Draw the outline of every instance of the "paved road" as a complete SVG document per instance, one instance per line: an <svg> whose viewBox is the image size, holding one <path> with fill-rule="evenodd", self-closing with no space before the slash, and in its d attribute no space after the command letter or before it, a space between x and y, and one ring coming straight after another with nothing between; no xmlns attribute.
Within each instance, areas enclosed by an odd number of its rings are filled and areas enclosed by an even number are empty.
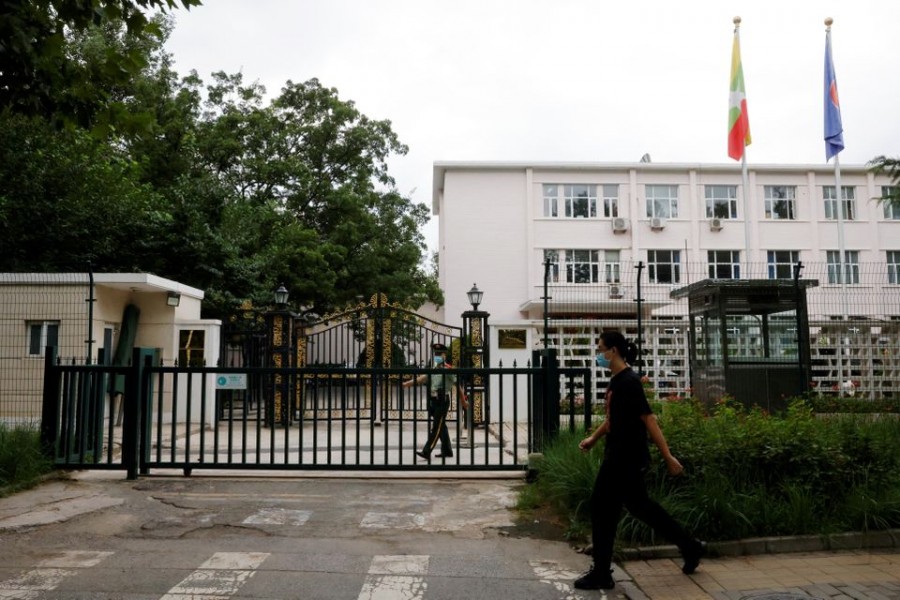
<svg viewBox="0 0 900 600"><path fill-rule="evenodd" d="M519 480L152 477L129 483L118 474L86 473L71 481L49 482L37 489L0 500L0 598L129 599L375 599L396 600L621 598L657 600L691 598L738 599L765 592L803 593L805 598L900 600L900 555L887 552L765 556L706 560L696 576L684 577L672 559L629 561L616 570L617 589L608 593L575 591L570 584L590 561L563 542L521 537L511 510Z"/></svg>

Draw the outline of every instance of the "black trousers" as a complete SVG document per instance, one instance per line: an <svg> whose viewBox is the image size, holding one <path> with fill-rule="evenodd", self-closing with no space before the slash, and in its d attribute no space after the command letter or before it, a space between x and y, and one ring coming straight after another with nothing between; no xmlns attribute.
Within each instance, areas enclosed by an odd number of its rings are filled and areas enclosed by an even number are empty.
<svg viewBox="0 0 900 600"><path fill-rule="evenodd" d="M615 464L604 461L599 470L591 498L591 509L593 556L595 567L602 572L610 568L611 564L615 537L623 506L635 517L650 525L655 531L670 542L676 544L683 552L691 540L686 531L657 503L648 496L645 479L645 470L637 467Z"/></svg>
<svg viewBox="0 0 900 600"><path fill-rule="evenodd" d="M452 453L452 447L446 422L446 418L449 410L450 402L449 394L445 392L438 392L429 397L428 406L428 413L431 419L431 427L428 438L422 452L424 454L431 454L439 440L441 443L441 453L446 454Z"/></svg>

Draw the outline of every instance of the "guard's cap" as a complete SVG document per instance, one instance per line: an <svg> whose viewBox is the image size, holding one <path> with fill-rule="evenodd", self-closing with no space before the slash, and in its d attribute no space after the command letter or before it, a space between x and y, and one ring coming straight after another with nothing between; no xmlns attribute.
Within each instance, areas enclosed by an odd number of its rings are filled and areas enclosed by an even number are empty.
<svg viewBox="0 0 900 600"><path fill-rule="evenodd" d="M445 344L438 342L434 342L431 346L433 351L436 353L447 352L447 347Z"/></svg>

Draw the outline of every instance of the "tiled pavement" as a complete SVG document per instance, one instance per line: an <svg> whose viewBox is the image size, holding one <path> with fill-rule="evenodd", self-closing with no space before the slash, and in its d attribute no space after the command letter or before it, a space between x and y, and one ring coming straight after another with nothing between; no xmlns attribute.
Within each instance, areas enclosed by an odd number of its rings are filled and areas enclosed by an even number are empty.
<svg viewBox="0 0 900 600"><path fill-rule="evenodd" d="M688 577L681 574L679 561L672 559L633 560L622 564L632 582L622 581L620 587L630 600L744 600L793 600L801 598L827 600L900 600L900 550L890 549L743 556L704 559L696 574Z"/></svg>

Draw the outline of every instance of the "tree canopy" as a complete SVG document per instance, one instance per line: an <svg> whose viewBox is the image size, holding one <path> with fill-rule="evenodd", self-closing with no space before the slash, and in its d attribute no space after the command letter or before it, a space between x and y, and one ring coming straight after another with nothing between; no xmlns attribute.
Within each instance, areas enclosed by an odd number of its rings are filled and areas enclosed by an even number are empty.
<svg viewBox="0 0 900 600"><path fill-rule="evenodd" d="M386 120L373 120L316 79L300 83L289 82L270 100L260 85L245 82L242 74L214 73L208 85L195 73L180 77L161 46L172 24L160 14L142 27L160 32L159 36L135 37L124 13L76 28L64 35L64 60L75 62L81 74L65 82L68 87L54 90L50 104L0 94L0 227L0 271L86 270L89 261L95 270L152 272L206 290L205 316L226 318L248 299L255 306L270 305L273 291L282 282L290 289L292 304L310 306L322 314L379 291L404 303L443 302L434 273L425 271L425 244L419 228L429 219L427 207L399 194L387 167L388 158L408 152ZM87 79L83 74L102 69L109 56L127 49L138 52L140 68L126 79ZM90 111L68 111L63 101L69 93L90 98ZM60 111L74 119L60 129ZM139 0L138 6L160 5L163 0ZM134 3L93 1L94 7Z"/></svg>
<svg viewBox="0 0 900 600"><path fill-rule="evenodd" d="M873 158L868 164L869 170L877 174L885 174L890 178L892 185L887 192L877 199L880 202L889 206L896 211L900 211L900 158L891 158L883 155Z"/></svg>

